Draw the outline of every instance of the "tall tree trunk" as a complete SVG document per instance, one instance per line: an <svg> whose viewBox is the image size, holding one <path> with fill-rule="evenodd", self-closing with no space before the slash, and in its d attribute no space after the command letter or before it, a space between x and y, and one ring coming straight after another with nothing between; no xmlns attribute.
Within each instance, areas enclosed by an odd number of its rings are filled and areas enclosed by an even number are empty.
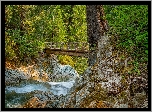
<svg viewBox="0 0 152 112"><path fill-rule="evenodd" d="M20 23L20 36L23 36L24 34L25 29L24 26L23 22L25 18L25 13L24 15L25 11L23 7L23 5L19 5L19 9Z"/></svg>
<svg viewBox="0 0 152 112"><path fill-rule="evenodd" d="M89 46L90 50L88 62L89 66L90 66L94 65L97 60L97 49L98 41L104 34L104 32L108 30L107 23L105 19L104 21L104 11L102 5L88 5L86 6L87 22L87 31Z"/></svg>
<svg viewBox="0 0 152 112"><path fill-rule="evenodd" d="M107 21L105 19L104 11L102 5L98 5L96 6L87 6L87 13L88 31L88 39L90 46L91 51L89 57L89 65L94 65L93 68L92 73L93 71L93 78L89 77L91 79L94 86L93 89L97 84L98 86L98 82L100 82L105 79L108 84L107 83L103 83L102 88L103 88L107 89L108 93L116 94L120 92L121 89L118 87L121 87L121 82L120 84L121 77L117 76L119 75L113 72L113 68L110 62L111 61L105 60L112 56L112 46L110 46L110 44L109 37L105 35L105 33L108 29ZM116 80L117 78L117 82Z"/></svg>

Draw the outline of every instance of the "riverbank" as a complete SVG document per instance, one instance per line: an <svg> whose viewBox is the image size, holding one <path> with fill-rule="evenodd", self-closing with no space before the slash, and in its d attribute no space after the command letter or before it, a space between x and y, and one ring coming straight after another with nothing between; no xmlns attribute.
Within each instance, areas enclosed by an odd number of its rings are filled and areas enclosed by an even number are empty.
<svg viewBox="0 0 152 112"><path fill-rule="evenodd" d="M40 67L38 63L31 65L32 64L26 66L20 65L20 67L10 68L6 67L5 72L5 90L6 88L5 95L6 99L5 100L5 108L148 108L148 96L146 92L141 88L139 92L140 85L136 86L137 81L139 84L142 79L135 77L130 78L132 81L132 85L128 85L128 81L126 78L122 78L122 76L116 74L111 76L108 76L104 79L100 80L101 78L96 76L97 71L96 69L96 65L88 67L81 76L82 77L78 78L73 82L55 82L48 77L52 73L50 68L48 71L49 66L47 62L44 61ZM140 84L144 84L147 83L143 80L144 81ZM115 82L115 85L111 82ZM131 90L135 90L132 93Z"/></svg>

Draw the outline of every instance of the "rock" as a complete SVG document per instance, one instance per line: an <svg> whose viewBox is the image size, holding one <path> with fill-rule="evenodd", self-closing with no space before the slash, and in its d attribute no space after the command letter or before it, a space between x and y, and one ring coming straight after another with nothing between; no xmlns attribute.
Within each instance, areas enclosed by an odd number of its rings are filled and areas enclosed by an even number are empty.
<svg viewBox="0 0 152 112"><path fill-rule="evenodd" d="M91 102L87 108L108 108L106 104L102 101L97 101L95 100Z"/></svg>
<svg viewBox="0 0 152 112"><path fill-rule="evenodd" d="M130 102L131 102L133 108L141 108L144 107L142 108L147 107L148 109L148 106L146 102L148 101L147 98L146 93L144 92L140 93L136 93L133 98L132 98Z"/></svg>
<svg viewBox="0 0 152 112"><path fill-rule="evenodd" d="M44 108L46 105L46 101L43 102L41 101L36 97L32 97L32 98L28 100L29 101L20 108Z"/></svg>
<svg viewBox="0 0 152 112"><path fill-rule="evenodd" d="M24 73L17 70L12 70L6 69L5 72L5 86L11 85L18 84L23 80L29 79L24 75Z"/></svg>
<svg viewBox="0 0 152 112"><path fill-rule="evenodd" d="M114 108L128 108L128 104L120 104L116 103L113 107Z"/></svg>
<svg viewBox="0 0 152 112"><path fill-rule="evenodd" d="M146 99L142 102L144 103L142 104L137 108L148 108L148 99Z"/></svg>
<svg viewBox="0 0 152 112"><path fill-rule="evenodd" d="M79 77L79 75L75 69L74 71L74 67L73 69L70 65L60 65L62 64L58 63L59 61L56 56L56 55L51 54L49 58L50 64L49 66L51 67L52 65L53 71L51 76L55 81L56 82L60 81L59 80L63 81L74 80L78 77ZM68 80L65 80L66 79Z"/></svg>

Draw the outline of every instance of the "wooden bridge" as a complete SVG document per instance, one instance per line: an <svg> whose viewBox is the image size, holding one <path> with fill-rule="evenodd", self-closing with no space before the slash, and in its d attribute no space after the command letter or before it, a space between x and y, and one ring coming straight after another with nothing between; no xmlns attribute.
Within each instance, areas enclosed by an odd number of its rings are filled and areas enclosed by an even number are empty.
<svg viewBox="0 0 152 112"><path fill-rule="evenodd" d="M87 58L89 53L89 43L83 42L70 42L66 43L60 42L45 42L45 50L44 48L45 53L50 54L60 54L74 56L82 56Z"/></svg>

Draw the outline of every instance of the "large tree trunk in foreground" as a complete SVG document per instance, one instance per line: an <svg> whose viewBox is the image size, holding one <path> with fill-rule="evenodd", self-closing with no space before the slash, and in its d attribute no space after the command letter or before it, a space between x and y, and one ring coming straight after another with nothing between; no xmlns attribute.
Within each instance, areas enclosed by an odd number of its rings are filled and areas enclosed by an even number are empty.
<svg viewBox="0 0 152 112"><path fill-rule="evenodd" d="M88 5L86 6L87 22L87 29L88 41L90 45L89 48L90 46L90 52L88 62L90 67L91 65L92 67L93 63L94 65L97 59L97 48L98 40L103 36L105 31L107 31L107 23L105 19L104 21L105 16L104 18L105 15L104 14L102 5Z"/></svg>

